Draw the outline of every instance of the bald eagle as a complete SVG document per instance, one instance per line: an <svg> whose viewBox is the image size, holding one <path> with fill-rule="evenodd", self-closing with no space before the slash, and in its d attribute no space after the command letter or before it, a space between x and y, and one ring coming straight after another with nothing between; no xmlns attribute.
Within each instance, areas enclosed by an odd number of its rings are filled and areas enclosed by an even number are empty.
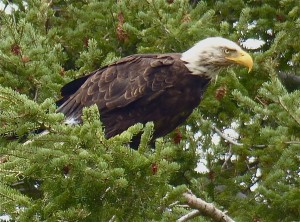
<svg viewBox="0 0 300 222"><path fill-rule="evenodd" d="M235 64L239 64L246 67L251 70L253 63L251 56L240 48L237 44L229 40L219 37L212 37L200 41L184 53L154 54L138 54L125 57L116 62L101 68L85 76L75 80L65 85L61 90L62 99L58 101L59 108L56 111L64 113L67 122L76 123L81 123L82 111L84 107L88 107L94 104L98 106L100 114L100 118L104 126L105 136L109 138L121 133L136 123L146 123L152 121L154 125L153 140L169 133L185 121L192 112L194 108L198 106L207 87L211 80L215 78L220 69ZM138 143L134 143L132 148L137 148Z"/></svg>

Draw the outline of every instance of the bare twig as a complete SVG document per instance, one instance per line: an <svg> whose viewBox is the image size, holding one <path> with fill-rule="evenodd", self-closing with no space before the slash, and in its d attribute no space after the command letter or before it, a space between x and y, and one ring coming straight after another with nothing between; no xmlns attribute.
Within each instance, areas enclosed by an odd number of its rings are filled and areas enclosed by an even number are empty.
<svg viewBox="0 0 300 222"><path fill-rule="evenodd" d="M35 90L34 101L37 101L39 88L37 87Z"/></svg>
<svg viewBox="0 0 300 222"><path fill-rule="evenodd" d="M194 218L202 214L201 213L199 210L194 210L192 211L178 219L176 222L184 222Z"/></svg>
<svg viewBox="0 0 300 222"><path fill-rule="evenodd" d="M186 208L190 208L190 206L186 204L179 204L175 206L177 207Z"/></svg>
<svg viewBox="0 0 300 222"><path fill-rule="evenodd" d="M217 222L234 222L234 220L232 219L223 212L215 207L213 204L209 203L206 202L192 194L186 192L182 195L186 198L187 202L187 204L192 208L197 209L201 214L205 215L210 218Z"/></svg>
<svg viewBox="0 0 300 222"><path fill-rule="evenodd" d="M101 201L105 196L111 189L111 187L108 187L105 191L100 198Z"/></svg>
<svg viewBox="0 0 300 222"><path fill-rule="evenodd" d="M234 140L228 136L227 136L223 133L218 128L214 126L211 126L212 129L222 138L226 140L230 143L237 146L242 146L245 144L241 143L240 143ZM260 148L264 148L267 146L263 144L257 144L259 145L254 145L251 147Z"/></svg>
<svg viewBox="0 0 300 222"><path fill-rule="evenodd" d="M169 205L169 208L176 206L181 202L179 201L175 201L175 202Z"/></svg>
<svg viewBox="0 0 300 222"><path fill-rule="evenodd" d="M224 170L232 156L233 156L232 149L232 147L230 143L230 148L229 149L227 158L225 158L225 160L223 164L222 165L221 169Z"/></svg>
<svg viewBox="0 0 300 222"><path fill-rule="evenodd" d="M231 138L227 136L223 133L216 127L212 125L211 128L220 136L224 139L228 141L230 143L234 145L241 146L243 146L243 144L235 141Z"/></svg>
<svg viewBox="0 0 300 222"><path fill-rule="evenodd" d="M184 222L194 218L202 214L201 213L199 210L194 210L192 211L178 219L176 222Z"/></svg>
<svg viewBox="0 0 300 222"><path fill-rule="evenodd" d="M0 169L0 173L9 173L16 174L16 176L20 175L23 173L20 171L8 170Z"/></svg>
<svg viewBox="0 0 300 222"><path fill-rule="evenodd" d="M48 130L44 130L44 131L40 133L33 139L27 141L23 143L23 145L27 145L31 143L35 140L45 135L49 134L49 131Z"/></svg>
<svg viewBox="0 0 300 222"><path fill-rule="evenodd" d="M111 219L110 218L109 222L114 222L116 218L116 216L114 214Z"/></svg>
<svg viewBox="0 0 300 222"><path fill-rule="evenodd" d="M300 141L288 141L286 142L284 143L286 144L300 144Z"/></svg>
<svg viewBox="0 0 300 222"><path fill-rule="evenodd" d="M9 2L10 1L6 0L5 6L4 6L3 11L4 13L6 9L9 4Z"/></svg>

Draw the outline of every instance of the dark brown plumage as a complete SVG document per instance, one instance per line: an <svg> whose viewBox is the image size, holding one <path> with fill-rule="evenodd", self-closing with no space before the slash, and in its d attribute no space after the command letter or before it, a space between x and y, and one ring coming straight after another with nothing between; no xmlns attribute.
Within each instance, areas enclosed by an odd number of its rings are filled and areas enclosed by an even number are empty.
<svg viewBox="0 0 300 222"><path fill-rule="evenodd" d="M181 54L167 54L163 55L135 55L124 58L113 64L98 70L89 75L76 80L66 85L62 89L62 95L64 98L58 103L62 104L58 110L67 116L73 118L77 121L81 122L82 108L96 103L101 113L101 120L105 127L105 133L108 138L117 135L136 123L146 123L150 121L154 121L155 129L154 138L160 137L165 135L182 123L199 103L210 79L192 75L180 60Z"/></svg>
<svg viewBox="0 0 300 222"><path fill-rule="evenodd" d="M202 55L199 51L199 59L191 62L189 60L190 53L182 54L177 53L167 54L154 54L134 55L126 57L112 64L99 69L86 76L73 81L64 86L61 91L63 98L58 102L59 106L57 111L65 114L66 118L74 122L81 123L82 108L97 104L99 109L101 121L103 122L106 137L109 138L121 133L129 127L137 123L146 123L153 120L154 126L154 132L153 139L166 135L178 126L183 123L193 110L200 102L209 82L220 68L235 63L241 64L241 62L234 62L230 59L224 58L225 54L214 49L210 51L210 47L206 48L200 45L199 48L203 51ZM212 52L216 54L216 58L212 61L213 56ZM191 53L195 53L192 47ZM229 40L225 40L233 44ZM137 148L135 143L134 148Z"/></svg>

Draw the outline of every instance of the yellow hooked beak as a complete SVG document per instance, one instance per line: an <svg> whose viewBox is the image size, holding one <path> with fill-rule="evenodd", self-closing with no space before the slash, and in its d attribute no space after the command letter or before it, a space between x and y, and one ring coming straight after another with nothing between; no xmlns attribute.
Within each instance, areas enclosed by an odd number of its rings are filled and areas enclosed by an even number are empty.
<svg viewBox="0 0 300 222"><path fill-rule="evenodd" d="M248 72L250 72L252 70L253 64L253 60L251 56L246 52L242 50L238 51L234 56L232 56L225 57L226 59L232 61L237 64L239 64L248 68Z"/></svg>

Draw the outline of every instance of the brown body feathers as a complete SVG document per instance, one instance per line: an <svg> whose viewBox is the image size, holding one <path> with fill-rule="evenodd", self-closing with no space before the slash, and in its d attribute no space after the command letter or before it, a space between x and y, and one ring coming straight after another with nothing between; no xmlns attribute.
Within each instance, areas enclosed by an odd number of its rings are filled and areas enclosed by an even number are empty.
<svg viewBox="0 0 300 222"><path fill-rule="evenodd" d="M90 106L96 103L99 109L101 120L105 127L105 133L108 138L117 135L136 123L146 123L153 120L155 126L154 139L165 135L170 132L185 120L199 103L206 88L210 80L204 77L192 75L180 59L181 54L166 54L160 55L149 54L145 55L134 55L126 57L110 65L95 71L89 75L73 81L64 86L61 91L63 98L57 103L61 106L57 109L66 115L66 118L71 118L75 121L81 122L82 108Z"/></svg>

